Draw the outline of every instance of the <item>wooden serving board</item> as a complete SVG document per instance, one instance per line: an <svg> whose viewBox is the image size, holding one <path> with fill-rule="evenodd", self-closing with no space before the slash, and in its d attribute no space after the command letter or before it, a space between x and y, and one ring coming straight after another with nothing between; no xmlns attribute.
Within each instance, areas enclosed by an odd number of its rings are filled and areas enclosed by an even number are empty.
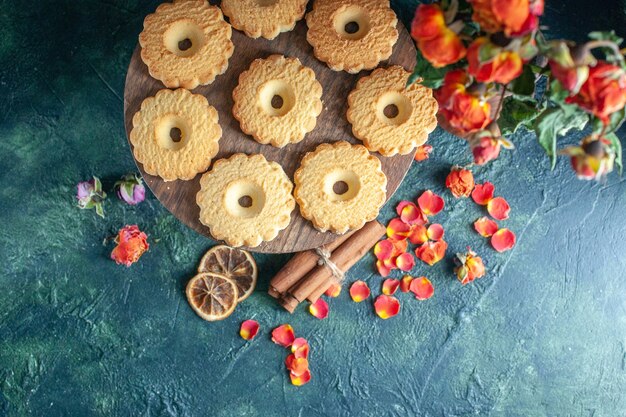
<svg viewBox="0 0 626 417"><path fill-rule="evenodd" d="M217 77L212 84L196 88L193 92L206 96L209 103L217 109L223 134L219 142L219 152L215 160L240 152L248 154L261 153L269 160L278 162L292 180L301 159L306 152L311 151L320 143L344 140L354 143L361 143L351 134L351 127L346 118L348 95L355 85L358 78L370 74L367 70L355 75L333 71L314 57L312 48L306 41L307 26L303 18L293 31L280 34L275 40L252 39L233 29L232 39L235 49L226 73ZM323 88L323 108L314 130L306 135L302 142L288 145L281 149L258 143L241 131L238 122L232 115L233 100L232 93L238 81L239 74L248 68L254 59L267 57L273 53L299 58L303 65L312 68ZM141 164L136 163L146 183L158 199L171 213L188 226L207 237L211 237L209 229L199 222L199 210L195 197L200 188L199 184L200 174L190 181L164 182L161 178L146 174ZM285 253L301 251L318 247L337 238L337 234L317 232L310 222L300 216L298 206L292 213L290 225L273 240L250 250L267 253ZM161 82L152 78L140 56L140 48L138 45L132 56L126 79L124 97L124 111L126 134L131 134L133 116L140 108L142 101L164 87ZM381 160L383 169L388 179L387 200L391 197L401 183L413 160L413 154L403 156L387 157L375 154ZM403 23L398 22L399 39L394 48L392 57L382 65L400 65L409 70L415 66L416 49Z"/></svg>

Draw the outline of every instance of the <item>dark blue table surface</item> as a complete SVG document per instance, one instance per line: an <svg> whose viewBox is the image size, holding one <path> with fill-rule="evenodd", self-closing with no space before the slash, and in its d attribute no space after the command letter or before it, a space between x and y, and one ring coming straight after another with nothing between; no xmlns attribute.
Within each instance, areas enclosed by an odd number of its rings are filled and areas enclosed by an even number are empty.
<svg viewBox="0 0 626 417"><path fill-rule="evenodd" d="M331 315L320 322L301 308L291 316L264 293L269 279L290 256L255 256L260 268L259 288L229 319L218 323L205 323L190 310L182 292L201 255L213 243L193 232L168 213L151 194L136 208L122 205L111 195L104 220L75 207L74 184L97 173L108 190L118 177L135 169L125 137L122 112L125 72L145 16L156 8L158 1L104 0L15 2L0 0L0 341L0 416L303 416L626 416L626 184L615 174L602 183L580 182L572 175L567 161L561 157L554 172L531 134L522 133L513 138L517 148L490 165L474 169L477 181L491 180L514 209L506 225L518 234L516 249L498 255L470 227L483 212L469 200L453 200L442 184L451 165L471 162L465 144L439 129L430 136L435 149L432 159L412 167L404 184L380 214L382 222L392 218L394 204L429 188L445 196L447 210L435 218L445 226L450 255L470 245L485 258L488 276L463 288L454 277L450 258L429 269L420 263L411 273L430 277L436 287L435 297L424 303L403 295L400 315L384 322L375 316L370 303L353 304L346 291L330 302ZM625 35L624 2L547 1L545 22L548 35L580 39L590 30L612 28ZM311 342L312 383L300 388L292 387L283 366L285 351L269 341L269 329L286 321ZM151 250L129 270L108 260L111 247L101 243L123 225L136 223L149 234ZM363 279L378 293L381 285L370 253L348 274L348 281ZM252 317L263 326L257 340L248 344L238 337L239 322ZM407 23L415 2L400 0L391 3ZM575 134L564 142L573 143L581 137Z"/></svg>

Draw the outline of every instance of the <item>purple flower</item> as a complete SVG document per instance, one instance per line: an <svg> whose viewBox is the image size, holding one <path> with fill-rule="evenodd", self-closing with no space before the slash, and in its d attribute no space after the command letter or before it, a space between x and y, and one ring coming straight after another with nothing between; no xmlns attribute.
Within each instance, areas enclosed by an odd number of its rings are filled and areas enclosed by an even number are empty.
<svg viewBox="0 0 626 417"><path fill-rule="evenodd" d="M95 175L91 180L77 183L77 193L76 197L78 201L78 207L82 209L88 209L95 208L96 212L99 216L104 218L104 211L102 205L103 202L106 198L106 194L102 189L101 181Z"/></svg>
<svg viewBox="0 0 626 417"><path fill-rule="evenodd" d="M144 186L141 178L135 174L127 174L120 180L115 183L115 187L118 197L129 205L135 205L141 202L145 199L145 186Z"/></svg>

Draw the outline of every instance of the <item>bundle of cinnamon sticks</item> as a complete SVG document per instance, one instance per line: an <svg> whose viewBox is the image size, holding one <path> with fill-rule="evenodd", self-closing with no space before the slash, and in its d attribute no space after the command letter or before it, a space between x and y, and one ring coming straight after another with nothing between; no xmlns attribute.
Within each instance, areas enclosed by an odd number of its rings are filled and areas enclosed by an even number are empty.
<svg viewBox="0 0 626 417"><path fill-rule="evenodd" d="M270 282L269 293L272 297L277 298L282 306L289 312L293 312L299 303L305 300L315 302L337 279L337 271L345 272L367 253L376 243L386 230L382 224L375 220L368 223L361 229L341 236L336 240L323 246L318 250L310 250L297 253L277 274ZM330 254L326 262L323 256ZM333 263L337 270L333 271L334 267L328 264Z"/></svg>

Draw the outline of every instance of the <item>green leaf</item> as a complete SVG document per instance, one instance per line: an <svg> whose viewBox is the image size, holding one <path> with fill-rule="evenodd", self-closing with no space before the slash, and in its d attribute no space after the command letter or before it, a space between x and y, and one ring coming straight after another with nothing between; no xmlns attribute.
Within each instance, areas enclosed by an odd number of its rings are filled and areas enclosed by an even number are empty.
<svg viewBox="0 0 626 417"><path fill-rule="evenodd" d="M533 97L535 90L535 75L530 65L525 65L522 73L518 78L513 81L511 86L511 90L514 94L519 95Z"/></svg>
<svg viewBox="0 0 626 417"><path fill-rule="evenodd" d="M440 68L433 67L423 56L418 49L417 56L417 62L415 67L407 82L406 88L408 87L421 78L422 78L421 84L429 88L435 89L441 86L446 73L450 70L459 66L459 64L455 64Z"/></svg>
<svg viewBox="0 0 626 417"><path fill-rule="evenodd" d="M615 153L615 163L618 168L619 173L621 176L623 171L622 150L622 145L620 140L615 133L610 133L604 136L611 141L611 147Z"/></svg>
<svg viewBox="0 0 626 417"><path fill-rule="evenodd" d="M558 137L566 134L572 129L581 130L585 127L589 120L589 116L576 106L570 105L563 105L558 107L554 107L544 110L536 119L533 126L540 144L545 150L551 161L551 168L554 169L556 162L556 157L557 141Z"/></svg>
<svg viewBox="0 0 626 417"><path fill-rule="evenodd" d="M504 100L498 124L503 135L509 135L515 133L521 126L531 129L533 122L541 112L537 108L537 100L526 98L524 99L512 97L508 97Z"/></svg>
<svg viewBox="0 0 626 417"><path fill-rule="evenodd" d="M544 148L551 161L551 169L554 169L556 162L556 148L558 132L563 126L560 121L561 120L563 111L559 108L552 108L543 112L536 120L534 124L534 128L540 145Z"/></svg>
<svg viewBox="0 0 626 417"><path fill-rule="evenodd" d="M589 38L593 40L605 40L610 41L615 43L619 46L623 42L623 38L619 37L614 30L609 31L595 31L588 34Z"/></svg>

